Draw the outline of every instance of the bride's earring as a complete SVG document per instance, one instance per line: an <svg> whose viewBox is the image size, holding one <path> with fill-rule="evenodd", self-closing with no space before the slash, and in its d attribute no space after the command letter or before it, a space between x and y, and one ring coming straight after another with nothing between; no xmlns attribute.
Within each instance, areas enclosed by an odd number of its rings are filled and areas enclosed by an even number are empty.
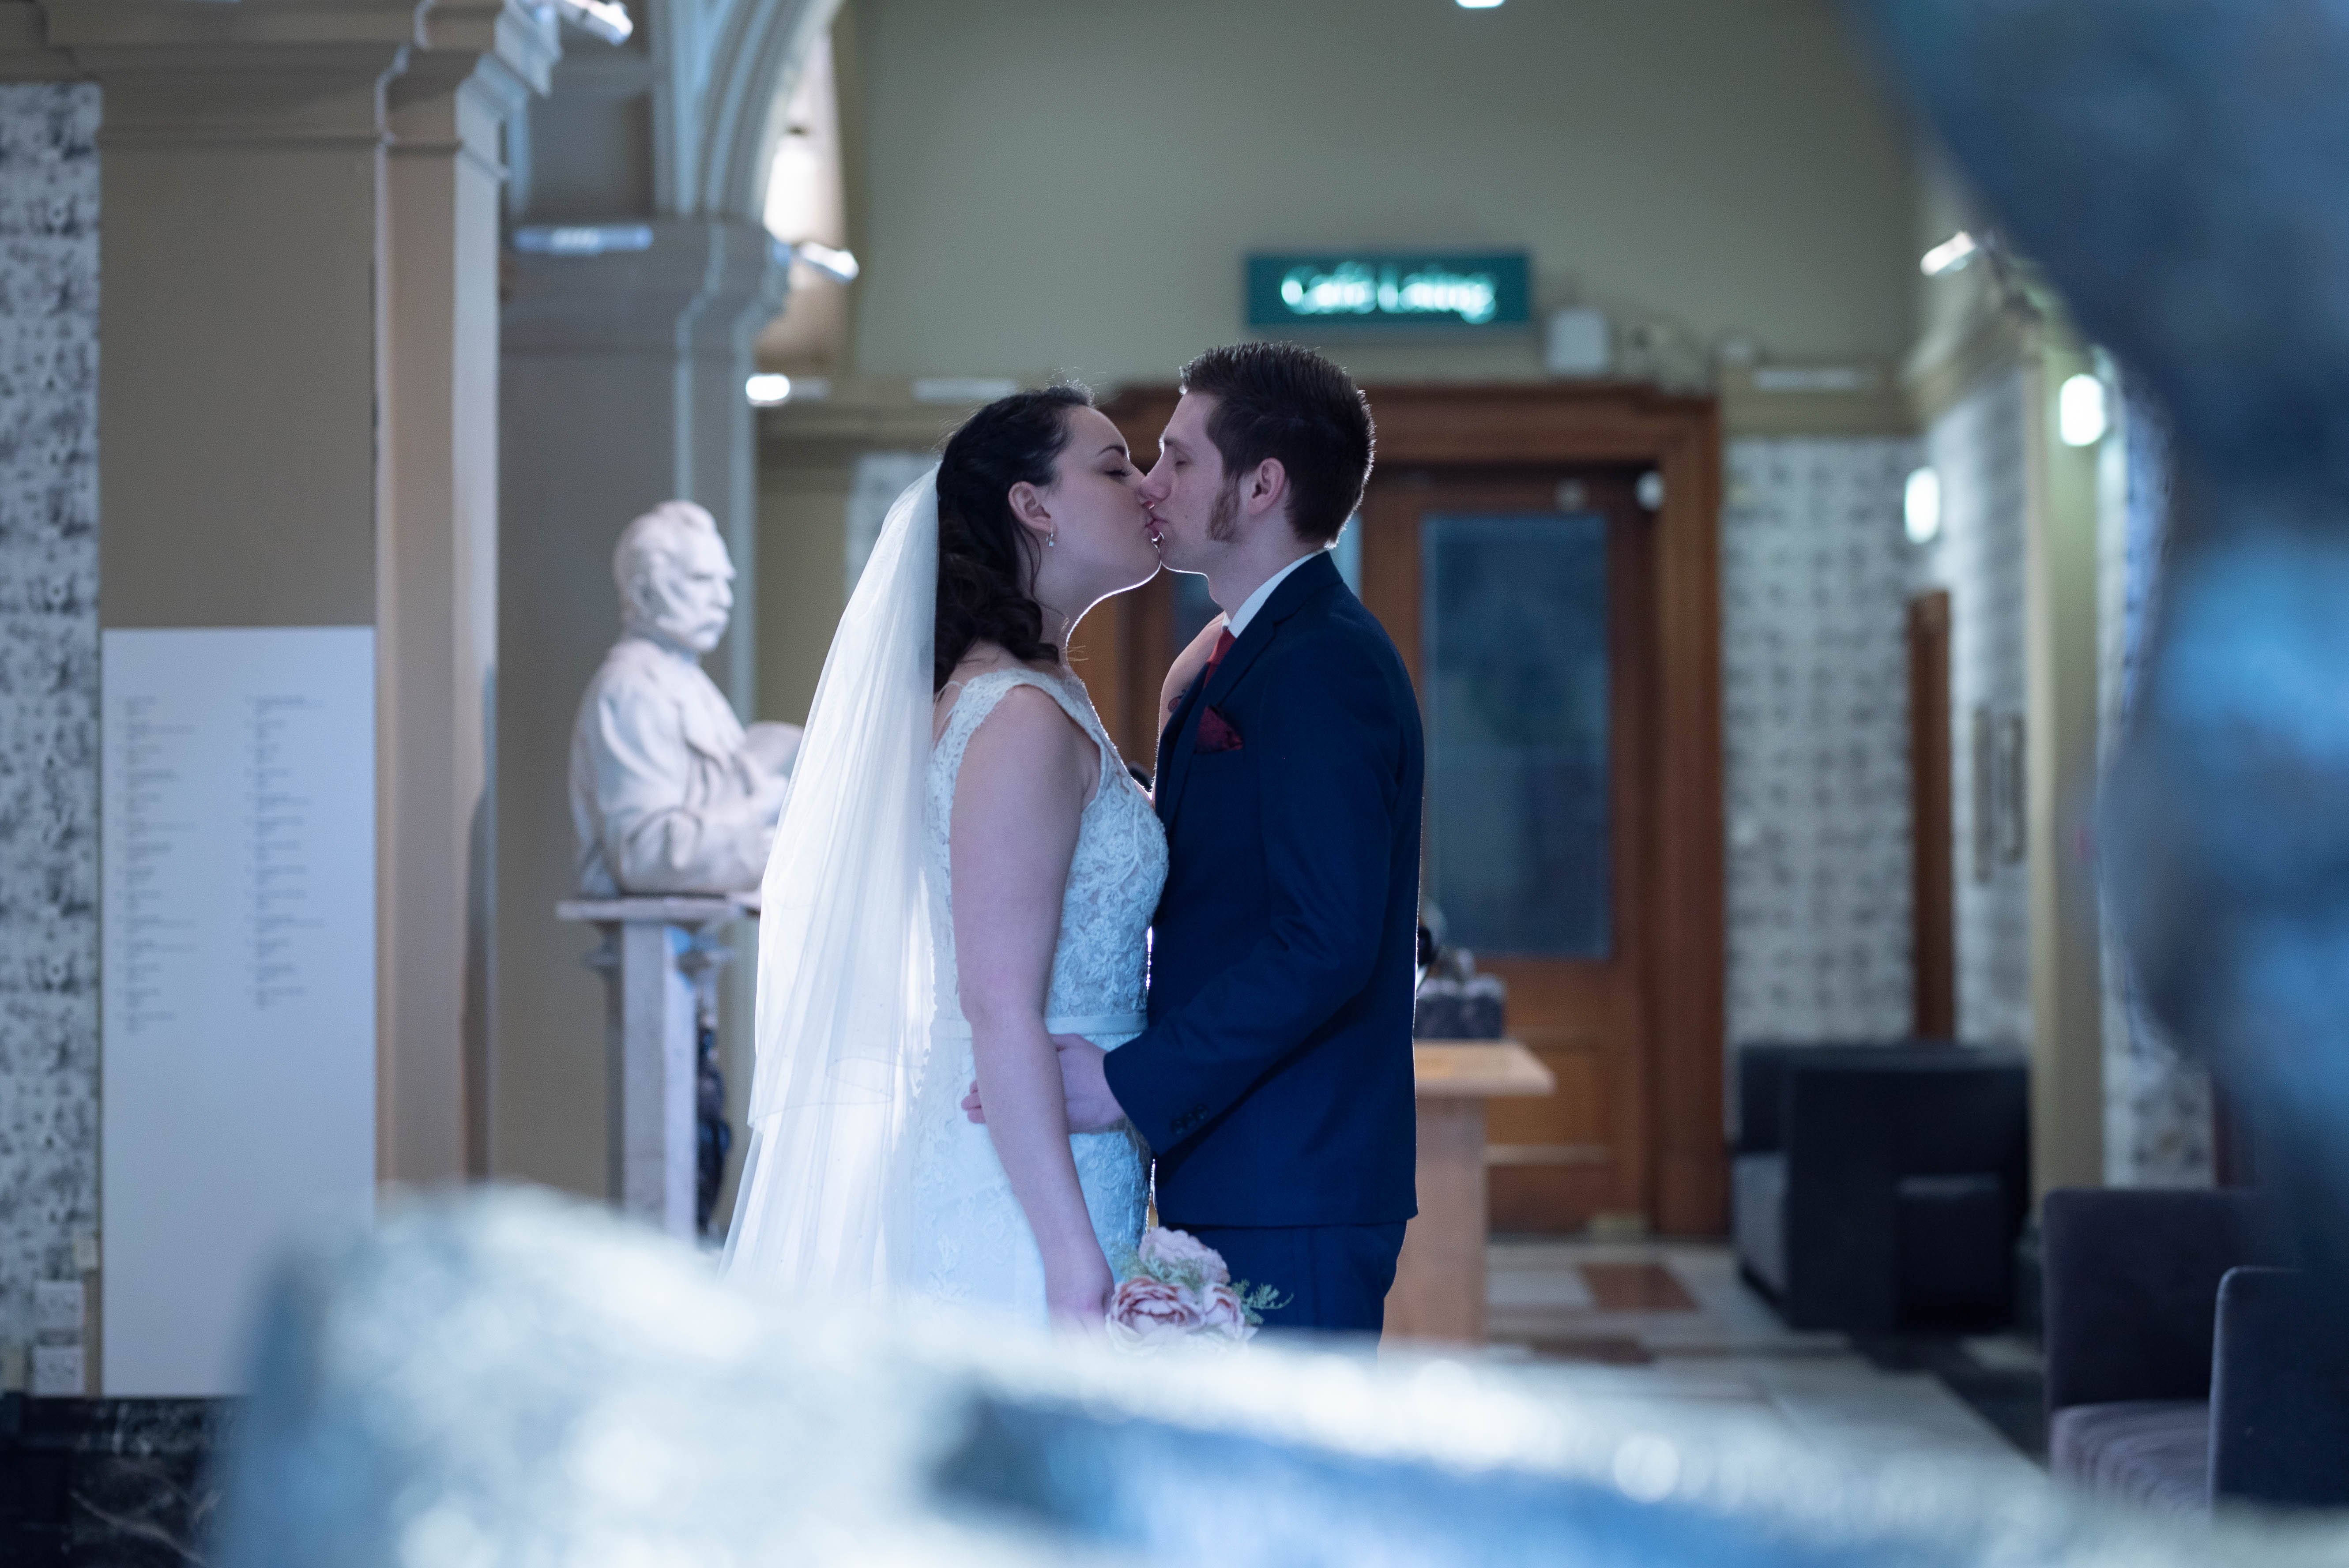
<svg viewBox="0 0 2349 1568"><path fill-rule="evenodd" d="M1047 544L1049 549L1057 543L1057 525L1054 526L1048 535Z"/></svg>

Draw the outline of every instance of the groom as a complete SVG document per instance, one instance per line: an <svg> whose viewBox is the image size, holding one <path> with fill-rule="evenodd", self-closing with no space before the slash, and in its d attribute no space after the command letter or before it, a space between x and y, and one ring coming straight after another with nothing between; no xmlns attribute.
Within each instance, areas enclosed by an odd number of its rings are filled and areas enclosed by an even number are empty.
<svg viewBox="0 0 2349 1568"><path fill-rule="evenodd" d="M1076 1037L1058 1037L1072 1131L1104 1130L1130 1119L1156 1153L1156 1195L1163 1223L1192 1233L1224 1254L1235 1278L1275 1286L1291 1299L1268 1326L1377 1334L1415 1194L1415 1114L1412 1037L1423 774L1422 727L1409 676L1391 639L1344 583L1327 552L1361 498L1374 438L1367 401L1339 366L1295 344L1249 343L1210 351L1187 365L1157 462L1141 489L1167 567L1205 575L1224 622L1206 667L1174 700L1159 741L1155 804L1170 841L1170 872L1155 914L1145 1033L1110 1054Z"/></svg>

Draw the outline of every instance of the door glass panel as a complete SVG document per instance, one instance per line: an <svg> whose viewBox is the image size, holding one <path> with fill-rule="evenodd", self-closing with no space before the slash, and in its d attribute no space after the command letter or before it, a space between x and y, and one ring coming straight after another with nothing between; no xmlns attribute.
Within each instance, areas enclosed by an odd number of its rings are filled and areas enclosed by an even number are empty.
<svg viewBox="0 0 2349 1568"><path fill-rule="evenodd" d="M1423 671L1429 731L1430 897L1444 918L1449 944L1494 954L1604 960L1611 950L1611 828L1606 521L1599 513L1521 513L1503 515L1428 514L1423 527Z"/></svg>

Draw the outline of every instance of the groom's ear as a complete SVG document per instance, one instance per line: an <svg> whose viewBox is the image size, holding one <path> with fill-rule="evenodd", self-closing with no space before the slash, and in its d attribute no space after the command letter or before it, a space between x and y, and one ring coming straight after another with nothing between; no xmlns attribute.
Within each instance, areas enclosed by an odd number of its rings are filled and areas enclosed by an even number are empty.
<svg viewBox="0 0 2349 1568"><path fill-rule="evenodd" d="M1243 503L1249 515L1257 516L1284 508L1288 492L1288 483L1284 465L1278 459L1267 458L1250 470L1241 487Z"/></svg>

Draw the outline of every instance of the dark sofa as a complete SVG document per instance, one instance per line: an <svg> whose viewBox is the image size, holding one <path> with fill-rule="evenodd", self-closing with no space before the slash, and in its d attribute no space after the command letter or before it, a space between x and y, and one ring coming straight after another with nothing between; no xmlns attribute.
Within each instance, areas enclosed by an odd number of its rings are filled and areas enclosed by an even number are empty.
<svg viewBox="0 0 2349 1568"><path fill-rule="evenodd" d="M2172 1515L2206 1516L2215 1497L2274 1505L2349 1506L2349 1383L2342 1376L2340 1333L2308 1295L2305 1276L2281 1266L2253 1197L2245 1191L2074 1189L2049 1192L2044 1209L2046 1381L2051 1470L2091 1490Z"/></svg>
<svg viewBox="0 0 2349 1568"><path fill-rule="evenodd" d="M1882 1046L1747 1045L1737 1053L1739 1130L1733 1166L1733 1222L1741 1268L1795 1327L1879 1332L1919 1323L1995 1324L2011 1316L2013 1250L2029 1198L2027 1068L2016 1051L1910 1042Z"/></svg>

